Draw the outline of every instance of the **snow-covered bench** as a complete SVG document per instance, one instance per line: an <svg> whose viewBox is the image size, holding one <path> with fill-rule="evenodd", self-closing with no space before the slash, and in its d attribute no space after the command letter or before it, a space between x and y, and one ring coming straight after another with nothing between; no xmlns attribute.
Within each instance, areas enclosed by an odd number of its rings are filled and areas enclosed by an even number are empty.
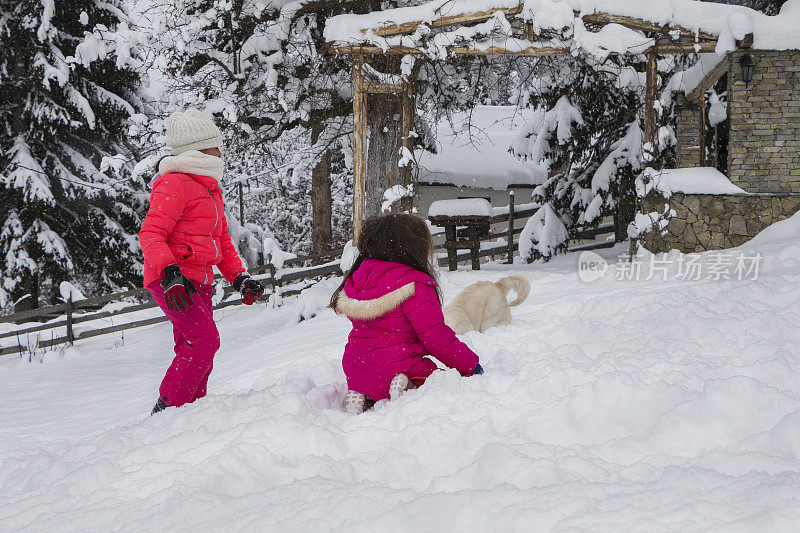
<svg viewBox="0 0 800 533"><path fill-rule="evenodd" d="M429 209L429 219L432 225L445 228L445 241L444 245L448 258L448 268L452 271L457 270L457 256L458 250L469 250L473 270L480 270L480 240L478 231L479 227L488 227L491 223L493 211L490 202L481 198L473 198L469 199L441 200L433 202ZM458 227L466 227L468 234L467 239L459 240L456 233Z"/></svg>

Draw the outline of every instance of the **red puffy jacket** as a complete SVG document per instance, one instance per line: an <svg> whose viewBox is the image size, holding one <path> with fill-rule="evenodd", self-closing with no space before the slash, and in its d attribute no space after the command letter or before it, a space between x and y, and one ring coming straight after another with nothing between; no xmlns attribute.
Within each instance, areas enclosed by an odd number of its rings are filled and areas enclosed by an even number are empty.
<svg viewBox="0 0 800 533"><path fill-rule="evenodd" d="M144 255L144 285L148 286L161 278L162 269L171 264L178 264L184 276L197 283L210 284L213 279L212 265L216 265L221 274L230 282L245 270L230 237L225 216L221 190L216 179L206 176L171 172L163 175L153 183L149 210L139 233L140 244Z"/></svg>

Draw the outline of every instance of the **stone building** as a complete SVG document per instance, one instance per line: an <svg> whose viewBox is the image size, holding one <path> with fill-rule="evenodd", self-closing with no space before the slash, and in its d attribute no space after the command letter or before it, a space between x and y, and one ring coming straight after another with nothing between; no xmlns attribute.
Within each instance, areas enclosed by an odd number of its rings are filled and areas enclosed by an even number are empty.
<svg viewBox="0 0 800 533"><path fill-rule="evenodd" d="M769 225L792 215L800 209L800 50L766 50L744 49L726 54L692 90L680 95L676 103L677 167L713 166L725 173L732 184L742 189L739 193L721 194L674 193L665 195L652 190L643 201L643 211L664 213L668 205L670 211L665 233L644 238L645 246L657 253L675 248L687 252L726 248L742 244ZM727 91L727 118L722 139L717 139L706 118L706 92L715 85L718 92ZM714 158L714 154L724 154L723 158Z"/></svg>

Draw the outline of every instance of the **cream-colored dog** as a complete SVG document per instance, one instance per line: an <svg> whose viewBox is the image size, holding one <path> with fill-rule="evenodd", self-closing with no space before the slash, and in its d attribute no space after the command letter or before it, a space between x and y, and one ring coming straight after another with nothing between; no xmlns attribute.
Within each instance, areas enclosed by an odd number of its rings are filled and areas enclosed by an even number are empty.
<svg viewBox="0 0 800 533"><path fill-rule="evenodd" d="M461 334L471 331L483 332L487 329L495 326L508 325L512 322L510 307L518 305L524 302L528 296L530 289L530 284L527 278L521 275L512 275L503 278L494 283L485 281L477 282L464 289L443 311L446 324L453 329L456 334ZM513 290L516 294L516 299L509 303L506 299L508 292Z"/></svg>

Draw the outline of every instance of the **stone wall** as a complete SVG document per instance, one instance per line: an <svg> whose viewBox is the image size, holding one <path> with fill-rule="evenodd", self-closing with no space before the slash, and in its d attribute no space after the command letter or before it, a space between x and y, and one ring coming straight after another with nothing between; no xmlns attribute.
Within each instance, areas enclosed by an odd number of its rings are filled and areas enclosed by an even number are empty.
<svg viewBox="0 0 800 533"><path fill-rule="evenodd" d="M800 195L772 194L732 195L688 194L676 193L666 200L658 192L652 192L643 200L644 213L656 212L663 213L667 204L674 213L668 220L666 231L660 235L647 235L642 240L643 246L655 254L675 249L687 253L736 247L746 242L772 223L788 218L800 210Z"/></svg>
<svg viewBox="0 0 800 533"><path fill-rule="evenodd" d="M678 94L676 98L676 105L675 109L676 121L676 132L677 144L676 148L677 168L697 167L700 166L700 120L701 115L699 103L689 102L683 94Z"/></svg>
<svg viewBox="0 0 800 533"><path fill-rule="evenodd" d="M733 52L726 60L730 61L728 81L728 112L730 120L730 134L728 164L728 174L731 181L749 192L758 193L800 193L800 51L772 51L750 50ZM739 62L744 53L750 53L755 65L753 80L746 86L742 79L742 74Z"/></svg>

